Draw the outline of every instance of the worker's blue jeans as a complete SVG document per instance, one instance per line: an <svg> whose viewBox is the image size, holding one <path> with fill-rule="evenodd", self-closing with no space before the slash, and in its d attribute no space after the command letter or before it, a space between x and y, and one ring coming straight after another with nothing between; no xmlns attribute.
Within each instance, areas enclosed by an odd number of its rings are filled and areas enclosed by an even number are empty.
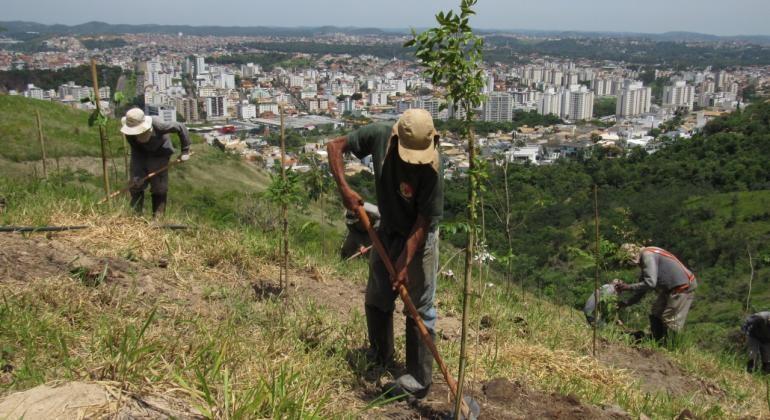
<svg viewBox="0 0 770 420"><path fill-rule="evenodd" d="M423 249L417 251L408 268L408 278L407 289L412 300L428 330L432 332L435 328L436 314L434 304L439 257L439 232L437 228L428 232ZM395 300L399 294L392 290L390 275L375 249L370 252L370 270L365 299L365 304L375 307L384 312L392 312L395 307ZM406 238L398 234L388 234L381 229L378 233L394 265L405 246ZM404 308L405 315L409 315Z"/></svg>

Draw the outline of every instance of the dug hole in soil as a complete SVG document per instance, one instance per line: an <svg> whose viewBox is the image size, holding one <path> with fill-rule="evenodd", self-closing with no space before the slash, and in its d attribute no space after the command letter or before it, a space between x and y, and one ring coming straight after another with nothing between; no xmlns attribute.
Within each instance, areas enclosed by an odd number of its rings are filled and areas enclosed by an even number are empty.
<svg viewBox="0 0 770 420"><path fill-rule="evenodd" d="M519 382L512 382L502 377L483 383L480 392L472 394L466 393L474 398L480 407L479 419L575 419L579 420L598 419L631 419L630 415L617 406L599 407L583 403L573 395L562 395L554 393L545 393L530 389ZM365 414L365 418L378 419L382 418L395 419L448 419L455 407L448 386L442 381L433 383L428 396L422 400L402 401L371 410Z"/></svg>

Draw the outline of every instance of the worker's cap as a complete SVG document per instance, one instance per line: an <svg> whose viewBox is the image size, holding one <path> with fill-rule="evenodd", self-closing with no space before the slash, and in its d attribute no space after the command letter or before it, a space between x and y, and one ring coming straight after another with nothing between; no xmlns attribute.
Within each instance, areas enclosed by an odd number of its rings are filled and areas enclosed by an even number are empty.
<svg viewBox="0 0 770 420"><path fill-rule="evenodd" d="M146 116L142 110L138 108L133 108L128 110L125 116L121 120L122 123L121 132L126 135L139 135L149 131L152 127L152 117Z"/></svg>
<svg viewBox="0 0 770 420"><path fill-rule="evenodd" d="M625 243L620 246L619 254L622 260L638 264L640 260L641 256L642 248L640 245L632 243Z"/></svg>
<svg viewBox="0 0 770 420"><path fill-rule="evenodd" d="M402 114L398 121L393 127L393 135L398 137L398 153L400 158L405 162L412 164L429 164L437 169L439 156L437 146L440 137L434 126L431 114L427 110L414 108L407 110Z"/></svg>

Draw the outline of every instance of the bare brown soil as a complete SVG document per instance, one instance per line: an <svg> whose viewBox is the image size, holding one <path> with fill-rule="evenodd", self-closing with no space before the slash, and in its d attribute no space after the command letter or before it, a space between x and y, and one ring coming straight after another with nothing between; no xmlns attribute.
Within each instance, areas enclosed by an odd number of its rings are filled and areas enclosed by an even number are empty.
<svg viewBox="0 0 770 420"><path fill-rule="evenodd" d="M99 383L67 382L62 384L43 385L10 395L0 400L0 418L36 420L89 418L96 419L204 419L204 417L184 402L172 396L156 394L140 394L125 393L107 384Z"/></svg>
<svg viewBox="0 0 770 420"><path fill-rule="evenodd" d="M635 378L639 380L641 388L645 391L653 394L662 392L673 396L690 395L697 393L702 393L714 396L721 396L725 394L717 385L706 380L694 377L678 366L664 354L650 349L624 346L608 343L603 343L598 350L598 359L606 365L630 371Z"/></svg>
<svg viewBox="0 0 770 420"><path fill-rule="evenodd" d="M621 409L616 407L608 407L602 408L583 403L573 395L566 396L554 393L544 393L533 390L518 382L511 382L503 377L482 384L481 391L471 395L480 407L479 419L630 419L631 417ZM434 383L428 396L422 400L403 401L391 404L381 408L373 409L367 413L367 418L412 419L418 418L429 419L442 419L451 418L454 406L448 386L443 382Z"/></svg>

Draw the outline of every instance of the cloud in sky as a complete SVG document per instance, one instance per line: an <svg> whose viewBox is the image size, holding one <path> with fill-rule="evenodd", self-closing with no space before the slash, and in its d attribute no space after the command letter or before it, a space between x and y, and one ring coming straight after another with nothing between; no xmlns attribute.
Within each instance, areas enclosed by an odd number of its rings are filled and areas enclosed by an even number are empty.
<svg viewBox="0 0 770 420"><path fill-rule="evenodd" d="M394 28L433 26L436 11L457 8L460 0L292 0L288 1L242 0L134 0L130 2L85 0L8 0L0 20L25 20L46 23L76 24L96 20L112 23L144 23L233 26L320 26L325 25ZM750 34L770 34L767 19L770 14L770 0L652 0L637 2L625 0L561 0L541 1L479 0L476 10L478 14L472 23L477 28L643 32L689 31L725 35Z"/></svg>

